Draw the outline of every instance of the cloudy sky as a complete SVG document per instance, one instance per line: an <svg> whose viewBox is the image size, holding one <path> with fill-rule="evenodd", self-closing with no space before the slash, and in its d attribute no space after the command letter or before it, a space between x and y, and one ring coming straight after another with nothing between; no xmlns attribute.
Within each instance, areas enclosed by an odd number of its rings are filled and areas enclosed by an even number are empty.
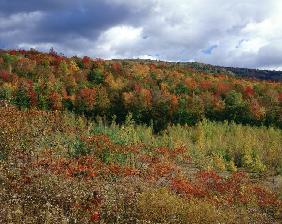
<svg viewBox="0 0 282 224"><path fill-rule="evenodd" d="M107 58L147 58L174 61L196 61L218 65L257 68L282 69L282 0L276 0L0 0L0 48L4 49L19 48L27 49L32 48L47 51L52 47L57 51L69 56L74 55Z"/></svg>

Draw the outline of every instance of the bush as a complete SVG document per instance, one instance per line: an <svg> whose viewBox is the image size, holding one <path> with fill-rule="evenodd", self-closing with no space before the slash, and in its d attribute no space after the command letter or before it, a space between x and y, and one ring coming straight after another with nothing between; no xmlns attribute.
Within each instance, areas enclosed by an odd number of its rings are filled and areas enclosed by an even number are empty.
<svg viewBox="0 0 282 224"><path fill-rule="evenodd" d="M76 157L77 158L79 157L88 155L91 151L82 140L78 139L72 143L70 147L69 155L72 157Z"/></svg>
<svg viewBox="0 0 282 224"><path fill-rule="evenodd" d="M193 199L191 200L187 200L183 199L178 196L171 193L167 190L163 188L149 191L143 193L139 196L138 201L139 219L146 222L161 223L192 223L197 224L222 223L228 223L228 220L225 214L223 213L214 206L208 202Z"/></svg>

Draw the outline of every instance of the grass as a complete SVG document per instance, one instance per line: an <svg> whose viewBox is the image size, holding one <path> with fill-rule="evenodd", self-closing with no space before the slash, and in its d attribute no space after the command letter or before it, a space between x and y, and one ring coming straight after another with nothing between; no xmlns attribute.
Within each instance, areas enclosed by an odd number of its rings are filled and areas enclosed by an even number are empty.
<svg viewBox="0 0 282 224"><path fill-rule="evenodd" d="M205 120L193 127L188 126L172 125L158 135L153 134L152 127L135 124L130 115L122 126L114 122L107 124L99 119L95 122L64 112L50 112L34 110L20 110L10 107L0 107L0 147L1 151L0 168L0 223L7 223L277 223L281 222L281 197L278 186L276 192L266 185L260 177L270 177L281 174L282 136L281 130L263 127L252 127L229 123L218 123ZM251 179L249 173L256 174L256 179Z"/></svg>

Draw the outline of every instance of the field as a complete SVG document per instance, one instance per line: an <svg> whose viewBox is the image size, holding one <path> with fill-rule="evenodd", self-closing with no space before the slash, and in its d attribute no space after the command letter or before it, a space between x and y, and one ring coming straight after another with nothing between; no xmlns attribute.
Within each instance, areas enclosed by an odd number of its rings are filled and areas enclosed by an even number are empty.
<svg viewBox="0 0 282 224"><path fill-rule="evenodd" d="M278 82L244 79L222 74L209 74L188 69L179 65L160 62L134 61L106 61L87 58L67 58L54 52L47 54L34 51L7 51L0 54L0 223L206 223L282 223L282 109L282 84Z"/></svg>
<svg viewBox="0 0 282 224"><path fill-rule="evenodd" d="M124 223L280 223L281 216L281 176L277 175L281 172L281 149L282 137L281 130L261 127L255 128L241 125L203 121L195 127L183 126L169 126L168 129L157 135L153 134L152 127L136 125L129 115L124 125L118 125L114 122L106 124L100 120L95 123L69 113L61 112L46 112L35 110L20 111L13 106L0 108L1 130L1 170L0 175L1 187L0 194L1 206L0 219L1 223ZM270 177L271 181L264 181Z"/></svg>

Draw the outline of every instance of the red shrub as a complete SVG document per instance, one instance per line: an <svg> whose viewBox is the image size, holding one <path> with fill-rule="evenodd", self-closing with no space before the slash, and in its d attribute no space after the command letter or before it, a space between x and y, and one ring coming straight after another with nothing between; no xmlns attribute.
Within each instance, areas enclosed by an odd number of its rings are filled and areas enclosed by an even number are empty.
<svg viewBox="0 0 282 224"><path fill-rule="evenodd" d="M194 197L192 196L198 197L202 197L206 195L206 192L199 186L197 186L188 181L184 179L173 179L171 182L171 186L172 190L179 194L181 194L188 197Z"/></svg>
<svg viewBox="0 0 282 224"><path fill-rule="evenodd" d="M10 75L7 71L3 70L1 71L0 72L0 78L5 82L11 81L10 80Z"/></svg>
<svg viewBox="0 0 282 224"><path fill-rule="evenodd" d="M254 95L254 91L252 87L251 86L247 86L244 91L244 94L248 97L252 97Z"/></svg>
<svg viewBox="0 0 282 224"><path fill-rule="evenodd" d="M90 221L94 222L98 222L101 218L100 213L99 211L96 211L92 213L90 219Z"/></svg>

